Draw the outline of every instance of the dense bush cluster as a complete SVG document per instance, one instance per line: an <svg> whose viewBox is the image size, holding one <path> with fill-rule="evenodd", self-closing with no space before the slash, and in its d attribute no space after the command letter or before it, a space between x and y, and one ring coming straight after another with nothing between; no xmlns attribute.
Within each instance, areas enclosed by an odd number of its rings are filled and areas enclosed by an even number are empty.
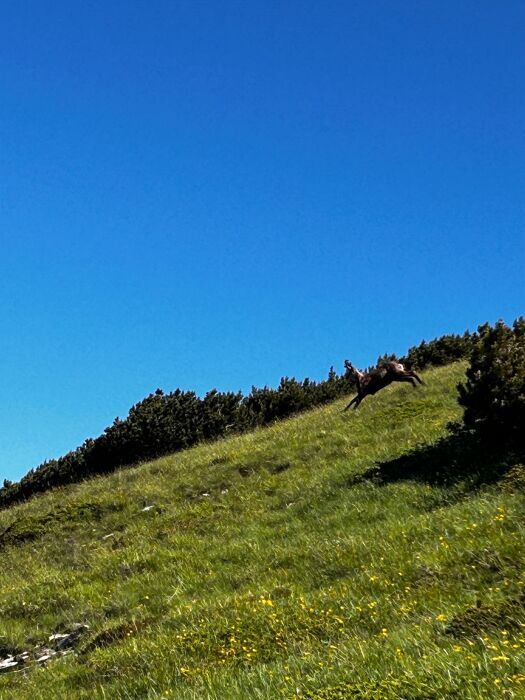
<svg viewBox="0 0 525 700"><path fill-rule="evenodd" d="M492 327L488 324L479 327L477 336L471 354L471 361L468 369L466 383L458 385L459 395L459 402L464 408L464 426L475 431L486 439L501 441L510 445L525 448L525 320L523 317L517 319L511 328L501 321Z"/></svg>
<svg viewBox="0 0 525 700"><path fill-rule="evenodd" d="M444 335L431 341L423 341L417 346L412 347L408 350L407 354L399 360L408 367L414 369L423 369L429 366L440 366L464 359L469 357L475 344L478 336L467 331L462 335L454 334Z"/></svg>
<svg viewBox="0 0 525 700"><path fill-rule="evenodd" d="M327 380L316 382L305 379L302 383L292 378L282 378L278 389L254 388L246 398L242 393L210 391L201 399L194 393L179 390L166 394L160 389L132 407L126 419L118 419L97 438L86 440L83 445L62 457L45 462L14 484L6 480L0 492L0 507L28 498L34 494L57 486L80 481L90 476L109 472L123 465L129 465L187 448L199 442L213 440L234 432L243 432L331 401L349 392L351 385L344 376L339 376L331 368Z"/></svg>
<svg viewBox="0 0 525 700"><path fill-rule="evenodd" d="M399 357L395 354L385 354L378 357L376 366L389 361L397 361L403 364L407 369L422 370L431 366L441 366L469 358L478 335L470 333L467 329L464 334L450 334L441 336L430 341L423 340L419 345L411 347L406 355Z"/></svg>

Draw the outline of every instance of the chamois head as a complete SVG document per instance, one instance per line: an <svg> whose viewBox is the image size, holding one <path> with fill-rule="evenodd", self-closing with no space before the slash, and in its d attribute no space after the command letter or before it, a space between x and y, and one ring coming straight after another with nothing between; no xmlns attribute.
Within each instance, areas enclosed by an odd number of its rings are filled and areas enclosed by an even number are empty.
<svg viewBox="0 0 525 700"><path fill-rule="evenodd" d="M357 380L363 377L363 373L361 372L352 365L352 363L345 359L344 364L346 371L346 376L350 375L352 377Z"/></svg>

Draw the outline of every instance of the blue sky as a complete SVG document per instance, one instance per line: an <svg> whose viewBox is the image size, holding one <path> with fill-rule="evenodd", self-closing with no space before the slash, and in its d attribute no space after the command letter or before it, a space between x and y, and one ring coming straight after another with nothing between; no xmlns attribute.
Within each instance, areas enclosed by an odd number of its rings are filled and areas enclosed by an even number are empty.
<svg viewBox="0 0 525 700"><path fill-rule="evenodd" d="M520 2L265 1L5 0L0 4L0 143L1 329L0 476L12 478L98 434L153 389L249 389L251 385L277 384L281 375L323 377L332 363L340 370L345 356L364 366L386 351L400 352L422 340L501 318L511 321L524 311L525 125L525 5Z"/></svg>

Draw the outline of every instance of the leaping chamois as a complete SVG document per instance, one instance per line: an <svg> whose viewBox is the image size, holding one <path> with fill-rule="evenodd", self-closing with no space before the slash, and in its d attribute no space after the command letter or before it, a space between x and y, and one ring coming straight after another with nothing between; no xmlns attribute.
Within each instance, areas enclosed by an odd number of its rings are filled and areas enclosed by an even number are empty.
<svg viewBox="0 0 525 700"><path fill-rule="evenodd" d="M385 362L368 372L364 373L358 370L346 359L344 363L346 370L346 374L351 376L354 380L357 386L357 394L344 409L346 411L355 403L355 410L367 395L373 395L393 382L410 382L415 389L416 381L423 385L423 382L415 372L410 370L405 370L404 366L398 362L392 361Z"/></svg>

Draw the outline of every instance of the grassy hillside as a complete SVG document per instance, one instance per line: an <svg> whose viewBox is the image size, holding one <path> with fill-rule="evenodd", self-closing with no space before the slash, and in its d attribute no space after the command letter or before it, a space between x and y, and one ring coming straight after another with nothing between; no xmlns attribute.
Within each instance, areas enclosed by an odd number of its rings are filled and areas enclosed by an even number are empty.
<svg viewBox="0 0 525 700"><path fill-rule="evenodd" d="M474 489L471 479L455 478L454 463L445 464L448 481L424 467L434 448L413 453L417 445L435 443L445 432L445 423L459 416L455 388L465 368L457 365L425 372L426 387L393 386L365 402L357 412L342 413L343 401L244 436L202 446L106 477L54 491L0 513L0 656L31 647L74 622L90 625L74 653L22 672L0 675L0 698L223 698L413 699L525 698L525 504L519 471L494 485ZM409 480L390 466L407 463Z"/></svg>

